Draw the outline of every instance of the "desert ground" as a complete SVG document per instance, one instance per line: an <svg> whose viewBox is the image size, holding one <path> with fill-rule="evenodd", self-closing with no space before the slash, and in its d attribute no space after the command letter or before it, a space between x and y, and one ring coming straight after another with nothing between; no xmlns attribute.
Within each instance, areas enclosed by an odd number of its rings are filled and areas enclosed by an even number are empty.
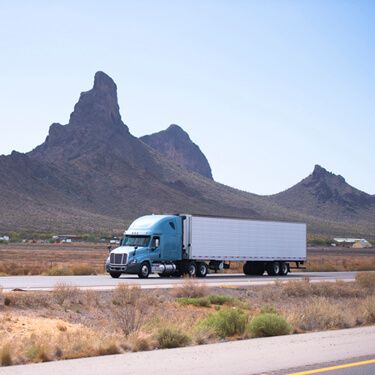
<svg viewBox="0 0 375 375"><path fill-rule="evenodd" d="M51 275L87 275L104 273L104 264L105 260L108 255L108 245L104 243L58 243L54 244L42 243L20 243L0 244L0 275L38 275L42 274ZM375 270L375 248L365 249L353 249L333 247L309 247L308 250L306 267L307 271L366 271ZM232 262L230 272L242 272L242 263Z"/></svg>

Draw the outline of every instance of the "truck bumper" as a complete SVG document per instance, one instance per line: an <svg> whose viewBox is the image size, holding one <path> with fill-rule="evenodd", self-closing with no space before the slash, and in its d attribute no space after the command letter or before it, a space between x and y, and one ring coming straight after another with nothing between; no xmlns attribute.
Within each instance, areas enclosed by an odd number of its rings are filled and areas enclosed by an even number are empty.
<svg viewBox="0 0 375 375"><path fill-rule="evenodd" d="M112 264L110 263L106 265L106 270L108 273L111 272L119 272L129 274L137 274L139 273L141 264L136 263L136 264L121 265L117 264Z"/></svg>

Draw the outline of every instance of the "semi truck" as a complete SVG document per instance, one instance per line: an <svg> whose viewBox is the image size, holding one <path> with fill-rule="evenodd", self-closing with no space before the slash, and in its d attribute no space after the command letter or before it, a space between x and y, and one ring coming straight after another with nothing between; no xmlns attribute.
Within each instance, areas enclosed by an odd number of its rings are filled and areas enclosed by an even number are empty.
<svg viewBox="0 0 375 375"><path fill-rule="evenodd" d="M119 247L111 250L106 262L106 271L114 278L118 278L123 274L135 274L142 278L147 278L151 273L155 273L162 277L178 277L185 274L191 277L204 277L211 271L217 272L230 267L230 261L243 262L243 271L245 275L262 275L266 273L273 276L284 276L288 274L293 263L297 269L303 265L306 259L306 224L276 221L252 220L233 218L201 216L184 214L174 215L148 215L136 219L125 232Z"/></svg>

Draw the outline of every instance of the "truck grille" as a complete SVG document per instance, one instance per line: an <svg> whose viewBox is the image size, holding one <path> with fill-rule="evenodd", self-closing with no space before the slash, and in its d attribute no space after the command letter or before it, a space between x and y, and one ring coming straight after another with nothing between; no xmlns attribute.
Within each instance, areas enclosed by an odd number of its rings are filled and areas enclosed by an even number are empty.
<svg viewBox="0 0 375 375"><path fill-rule="evenodd" d="M110 263L112 264L123 265L127 263L127 254L112 254L114 253L110 254Z"/></svg>

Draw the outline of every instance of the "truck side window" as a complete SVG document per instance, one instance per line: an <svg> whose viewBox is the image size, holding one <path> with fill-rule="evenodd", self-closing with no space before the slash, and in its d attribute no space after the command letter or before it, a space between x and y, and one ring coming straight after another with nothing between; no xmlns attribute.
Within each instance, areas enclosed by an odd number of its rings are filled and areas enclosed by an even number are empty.
<svg viewBox="0 0 375 375"><path fill-rule="evenodd" d="M153 237L152 243L152 247L154 248L158 248L160 244L160 238L158 237Z"/></svg>
<svg viewBox="0 0 375 375"><path fill-rule="evenodd" d="M175 231L175 225L173 221L171 221L170 220L169 224Z"/></svg>

